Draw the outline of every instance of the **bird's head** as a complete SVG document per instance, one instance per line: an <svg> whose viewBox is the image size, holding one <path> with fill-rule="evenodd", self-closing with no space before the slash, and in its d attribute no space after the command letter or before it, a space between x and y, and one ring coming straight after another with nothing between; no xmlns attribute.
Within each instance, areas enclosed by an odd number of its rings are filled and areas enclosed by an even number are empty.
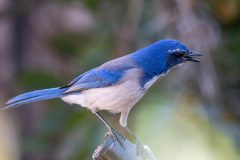
<svg viewBox="0 0 240 160"><path fill-rule="evenodd" d="M188 61L195 62L200 62L200 60L195 58L203 55L197 51L191 50L184 45L178 41L174 40L164 40L169 44L166 44L166 49L164 50L166 57L167 63L165 64L171 68Z"/></svg>
<svg viewBox="0 0 240 160"><path fill-rule="evenodd" d="M195 62L201 62L195 57L201 56L203 55L198 52L194 51L190 49L180 42L176 40L161 40L136 52L134 55L135 59L139 65L143 67L145 71L151 75L158 75L164 73L165 73L170 69L183 63L188 61Z"/></svg>

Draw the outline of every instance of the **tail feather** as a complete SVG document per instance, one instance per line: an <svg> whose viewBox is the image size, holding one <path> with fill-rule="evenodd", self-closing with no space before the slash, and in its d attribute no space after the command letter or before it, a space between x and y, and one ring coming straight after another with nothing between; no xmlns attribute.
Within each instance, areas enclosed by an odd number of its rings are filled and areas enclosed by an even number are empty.
<svg viewBox="0 0 240 160"><path fill-rule="evenodd" d="M6 106L3 109L3 110L16 107L21 105L33 102L41 101L49 99L57 98L61 97L63 93L68 89L66 88L52 88L48 89L38 90L22 94L12 98L6 102Z"/></svg>

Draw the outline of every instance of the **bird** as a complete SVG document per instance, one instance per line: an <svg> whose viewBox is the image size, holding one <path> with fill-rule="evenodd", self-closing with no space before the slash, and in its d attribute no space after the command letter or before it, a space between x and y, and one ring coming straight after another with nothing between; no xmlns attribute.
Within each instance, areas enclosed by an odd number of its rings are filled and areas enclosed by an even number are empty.
<svg viewBox="0 0 240 160"><path fill-rule="evenodd" d="M129 113L135 105L145 94L154 83L162 76L167 74L172 69L188 61L195 62L199 62L201 61L195 57L202 56L202 54L189 48L178 40L170 39L164 39L156 42L134 52L118 58L109 61L78 76L65 86L45 89L24 93L10 99L5 103L4 110L20 106L26 104L34 102L58 98L69 104L76 104L88 109L104 123L115 141L121 142L118 134L105 120L99 112L102 109L115 114L120 113L119 123L129 133L134 136L134 135L128 127L127 122Z"/></svg>

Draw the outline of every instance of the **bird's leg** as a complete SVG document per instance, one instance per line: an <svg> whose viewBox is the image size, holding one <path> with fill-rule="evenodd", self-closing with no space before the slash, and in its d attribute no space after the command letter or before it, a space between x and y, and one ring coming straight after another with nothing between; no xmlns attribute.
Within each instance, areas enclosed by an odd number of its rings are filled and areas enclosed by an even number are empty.
<svg viewBox="0 0 240 160"><path fill-rule="evenodd" d="M136 145L139 141L135 135L128 127L124 127L124 128L131 137L134 138Z"/></svg>
<svg viewBox="0 0 240 160"><path fill-rule="evenodd" d="M99 119L103 122L109 131L112 137L113 137L114 143L117 142L120 144L123 149L125 149L124 142L123 142L125 139L122 135L112 128L104 119L100 114L101 113L97 112L95 113L94 113L97 117Z"/></svg>
<svg viewBox="0 0 240 160"><path fill-rule="evenodd" d="M134 140L137 146L142 146L140 142L135 135L127 126L127 121L128 115L130 111L130 109L124 112L121 112L120 120L120 124L125 130Z"/></svg>
<svg viewBox="0 0 240 160"><path fill-rule="evenodd" d="M141 143L137 138L133 132L126 126L125 128L124 126L125 130L129 133L128 134L134 138L137 150L137 155L142 155L142 157L149 157L146 155L148 155L145 151L144 147Z"/></svg>

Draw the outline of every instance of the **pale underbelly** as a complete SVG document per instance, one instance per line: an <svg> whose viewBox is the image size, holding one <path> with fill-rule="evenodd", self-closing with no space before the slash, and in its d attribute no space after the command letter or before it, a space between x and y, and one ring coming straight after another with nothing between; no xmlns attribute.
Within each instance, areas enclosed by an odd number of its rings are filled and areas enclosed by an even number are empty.
<svg viewBox="0 0 240 160"><path fill-rule="evenodd" d="M66 95L68 96L62 97L62 100L68 103L72 104L76 104L80 105L89 109L93 112L95 112L98 110L107 110L113 113L125 112L129 110L141 99L144 94L144 92L140 85L135 81L126 81L121 84L113 86L102 88L98 88L90 89L82 91L78 94Z"/></svg>

